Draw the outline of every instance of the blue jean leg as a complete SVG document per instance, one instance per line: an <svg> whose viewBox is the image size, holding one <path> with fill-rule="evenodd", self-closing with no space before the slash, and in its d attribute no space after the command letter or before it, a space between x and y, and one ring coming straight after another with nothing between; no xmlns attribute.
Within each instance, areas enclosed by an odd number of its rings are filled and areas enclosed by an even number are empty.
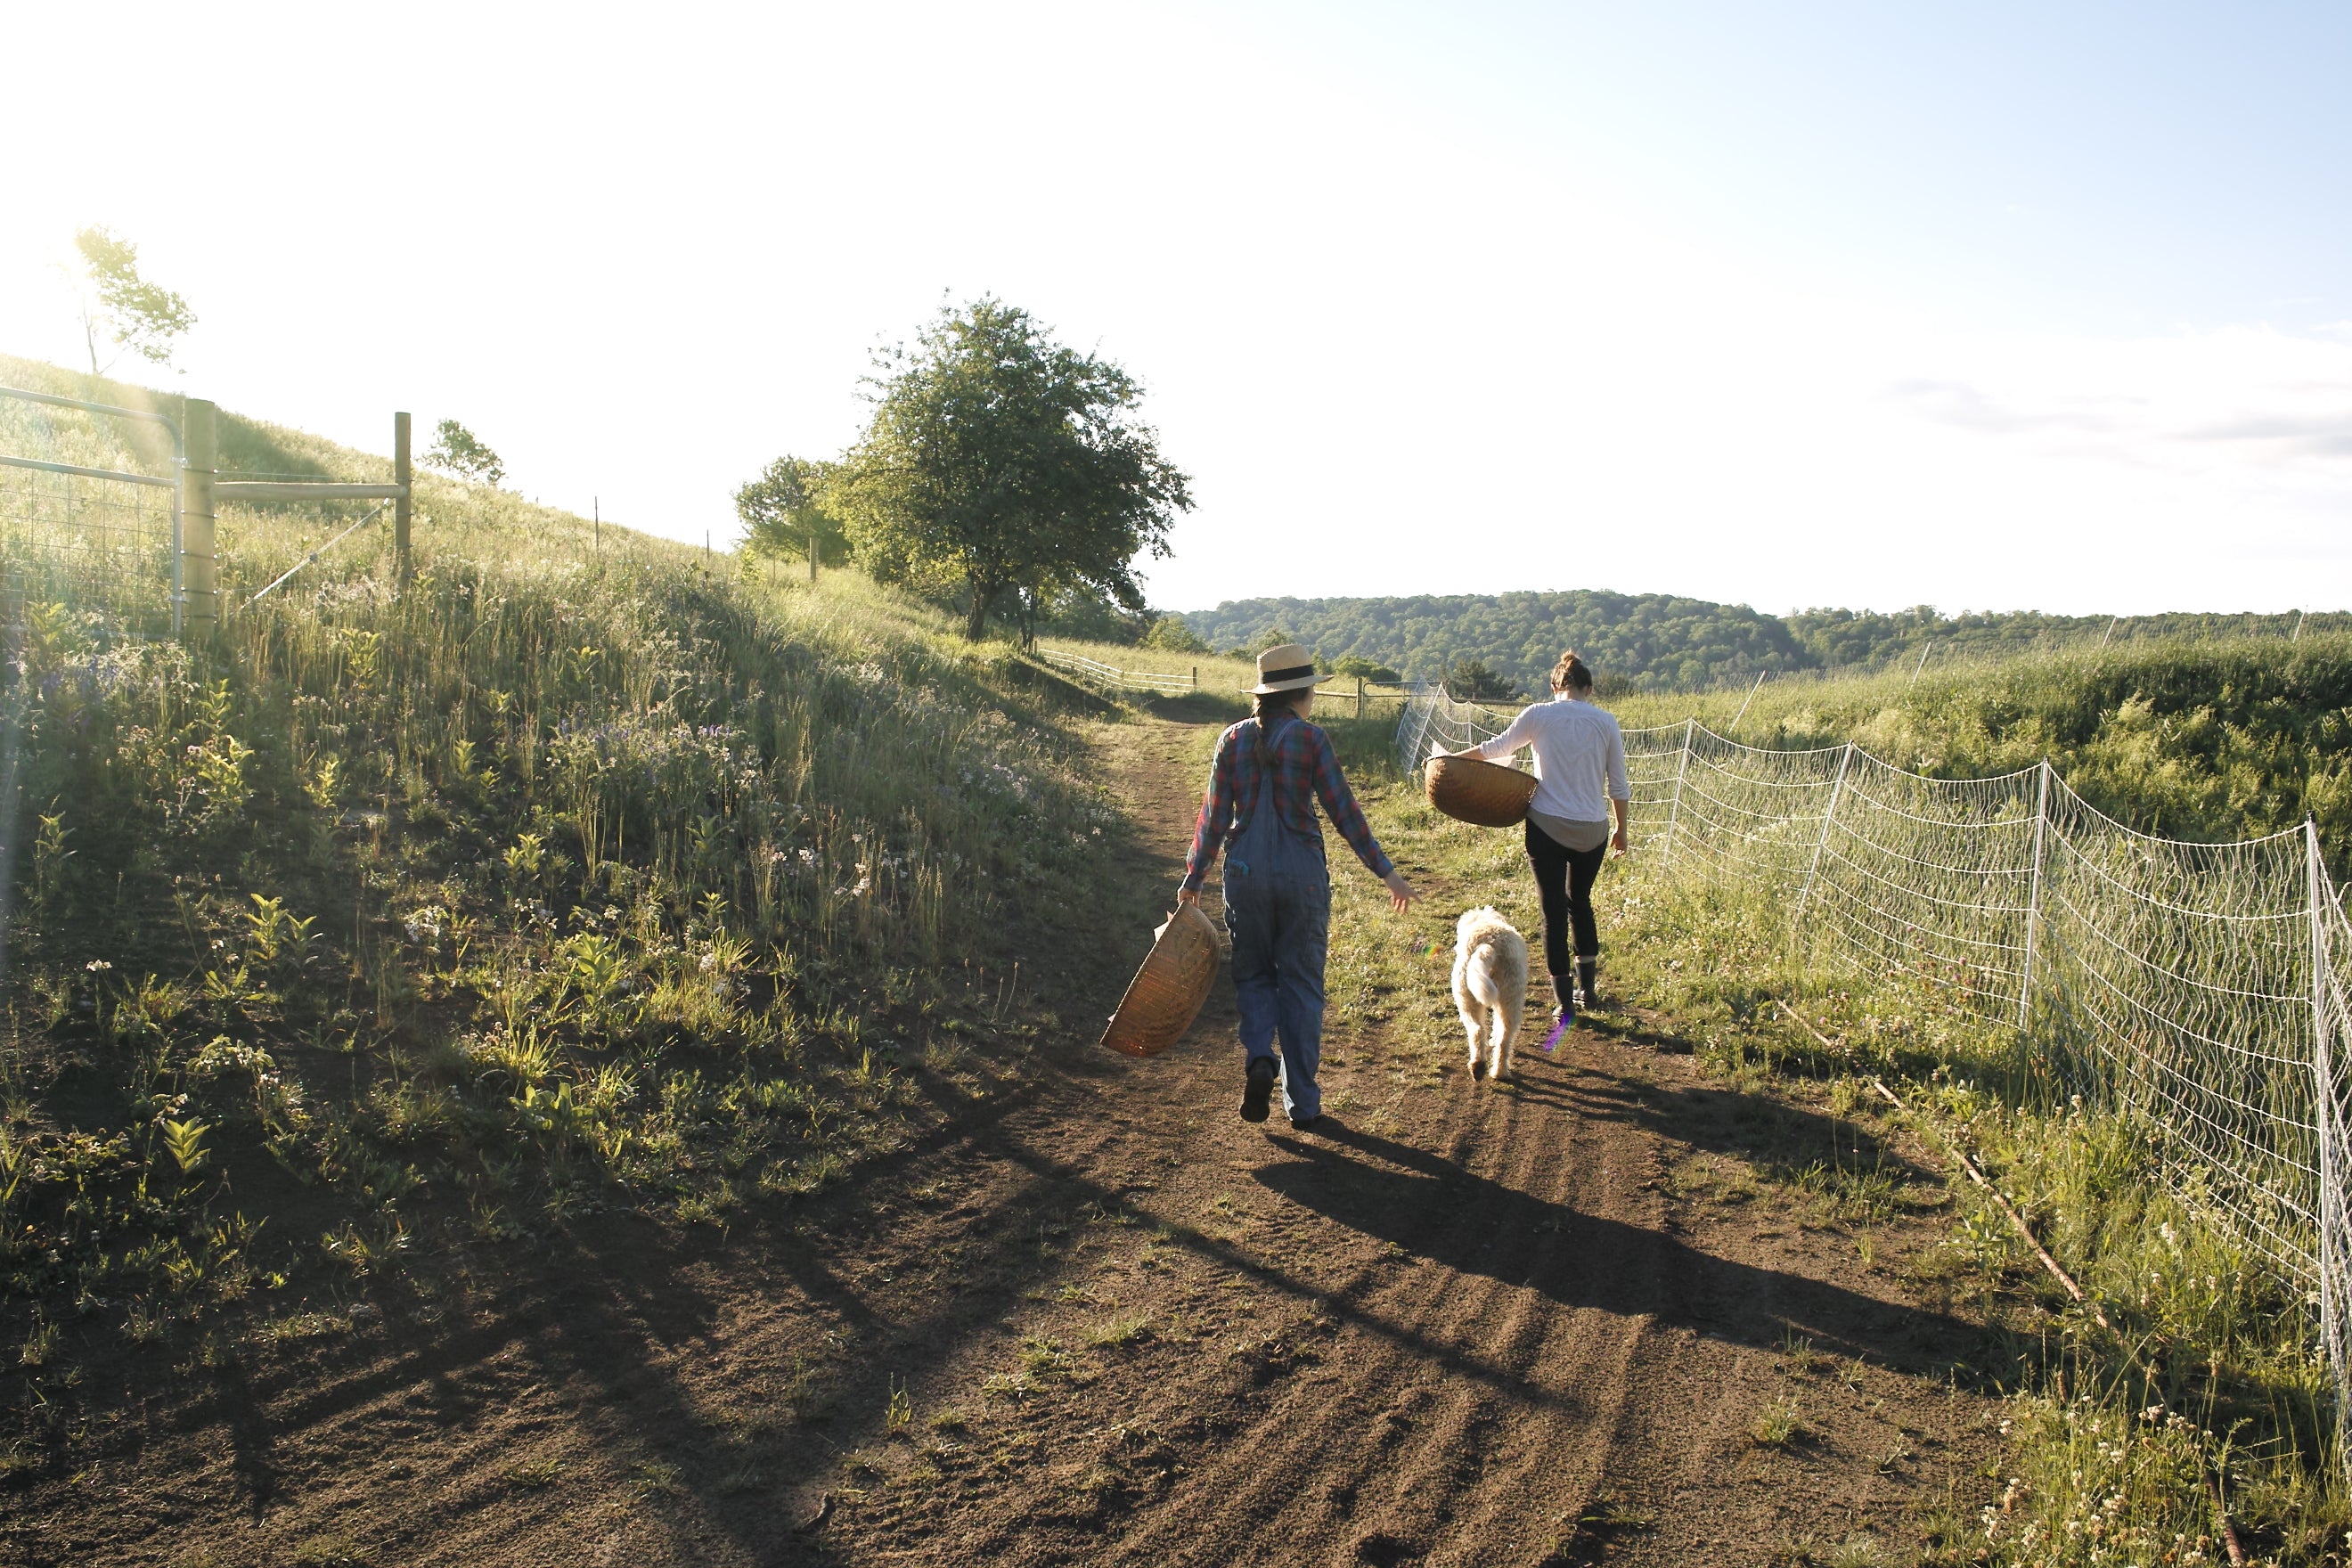
<svg viewBox="0 0 2352 1568"><path fill-rule="evenodd" d="M1285 1110L1295 1121L1320 1115L1319 1061L1330 892L1318 857L1311 875L1238 871L1229 864L1225 879L1226 921L1231 936L1241 1039L1248 1058L1275 1057L1278 1039Z"/></svg>

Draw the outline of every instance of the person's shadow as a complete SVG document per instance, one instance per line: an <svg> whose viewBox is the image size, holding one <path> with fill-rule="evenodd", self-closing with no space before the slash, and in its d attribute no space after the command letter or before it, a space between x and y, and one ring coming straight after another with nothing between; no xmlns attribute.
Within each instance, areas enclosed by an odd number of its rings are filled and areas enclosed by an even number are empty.
<svg viewBox="0 0 2352 1568"><path fill-rule="evenodd" d="M1647 1318L1717 1338L1773 1350L1801 1335L1820 1349L1903 1370L1940 1372L1967 1361L1981 1341L1979 1328L1944 1313L1883 1300L1825 1281L1714 1256L1660 1231L1577 1212L1458 1168L1437 1155L1325 1119L1313 1138L1276 1135L1271 1141L1298 1158L1258 1169L1256 1180L1292 1203L1447 1268L1538 1291L1561 1306Z"/></svg>

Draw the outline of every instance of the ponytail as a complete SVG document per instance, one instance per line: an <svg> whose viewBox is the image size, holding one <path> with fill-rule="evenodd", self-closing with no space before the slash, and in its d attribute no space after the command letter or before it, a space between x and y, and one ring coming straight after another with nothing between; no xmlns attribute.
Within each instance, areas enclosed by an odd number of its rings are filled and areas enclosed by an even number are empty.
<svg viewBox="0 0 2352 1568"><path fill-rule="evenodd" d="M1564 651L1550 673L1549 681L1554 691L1590 691L1593 685L1593 674L1576 650Z"/></svg>

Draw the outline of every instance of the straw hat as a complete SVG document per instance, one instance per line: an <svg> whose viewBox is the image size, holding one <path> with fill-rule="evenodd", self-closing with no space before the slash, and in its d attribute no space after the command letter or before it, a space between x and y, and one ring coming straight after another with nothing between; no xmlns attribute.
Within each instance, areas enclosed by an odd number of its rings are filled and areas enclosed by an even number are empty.
<svg viewBox="0 0 2352 1568"><path fill-rule="evenodd" d="M1270 647L1257 656L1259 683L1249 691L1254 695L1264 695L1314 687L1321 678L1316 670L1312 654L1302 646L1293 642Z"/></svg>

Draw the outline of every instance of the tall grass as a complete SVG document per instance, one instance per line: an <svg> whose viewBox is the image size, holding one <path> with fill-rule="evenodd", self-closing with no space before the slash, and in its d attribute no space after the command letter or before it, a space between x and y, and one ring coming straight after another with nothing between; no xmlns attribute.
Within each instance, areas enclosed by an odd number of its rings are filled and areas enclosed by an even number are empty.
<svg viewBox="0 0 2352 1568"><path fill-rule="evenodd" d="M966 647L933 612L841 573L818 586L530 505L499 491L436 480L422 486L414 584L395 586L385 532L366 530L194 647L128 637L109 613L56 600L26 605L1 697L21 734L20 793L34 852L21 858L0 1078L0 1310L23 1321L76 1313L131 1340L155 1338L255 1297L350 1288L465 1237L500 1239L614 1206L721 1226L747 1200L813 1192L901 1140L921 1108L980 1091L1013 1061L965 981L1039 910L1087 910L1109 805L1074 771L1074 741L1003 646ZM257 509L222 517L224 601L239 604L322 538L320 519ZM375 478L381 460L232 419L230 450L338 478ZM97 421L68 414L43 426L64 461L134 458ZM267 1198L289 1175L316 1194L281 1205Z"/></svg>

